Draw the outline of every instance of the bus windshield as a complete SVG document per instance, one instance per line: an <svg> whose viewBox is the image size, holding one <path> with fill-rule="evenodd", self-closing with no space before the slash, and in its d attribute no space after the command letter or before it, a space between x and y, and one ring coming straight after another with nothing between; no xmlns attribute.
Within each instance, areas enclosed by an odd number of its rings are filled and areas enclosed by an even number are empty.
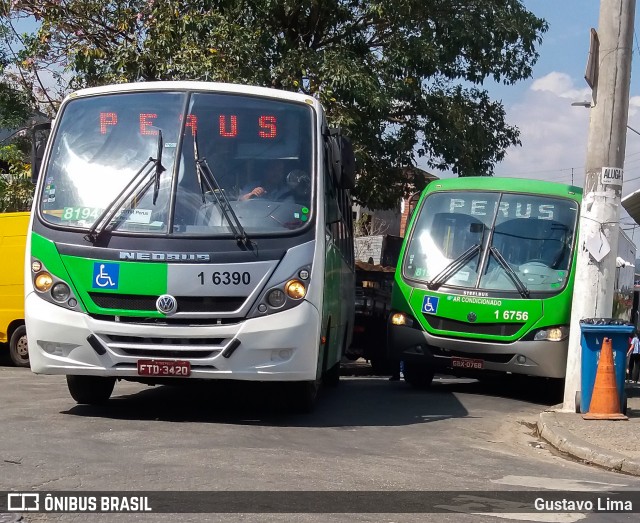
<svg viewBox="0 0 640 523"><path fill-rule="evenodd" d="M566 285L571 263L571 253L578 214L578 203L568 199L526 194L473 191L451 192L432 193L425 198L404 258L403 275L410 279L421 281L430 286L434 285L507 292L519 292L524 298L530 292L557 292Z"/></svg>
<svg viewBox="0 0 640 523"><path fill-rule="evenodd" d="M313 109L308 105L251 96L204 92L150 91L83 97L70 101L59 116L41 190L40 211L45 221L60 227L91 229L100 217L111 217L105 228L114 232L171 235L228 235L233 232L222 208L229 205L248 234L278 234L303 227L311 218L314 128ZM203 182L197 163L205 162L215 182L215 186ZM194 152L194 139L197 143L198 157Z"/></svg>

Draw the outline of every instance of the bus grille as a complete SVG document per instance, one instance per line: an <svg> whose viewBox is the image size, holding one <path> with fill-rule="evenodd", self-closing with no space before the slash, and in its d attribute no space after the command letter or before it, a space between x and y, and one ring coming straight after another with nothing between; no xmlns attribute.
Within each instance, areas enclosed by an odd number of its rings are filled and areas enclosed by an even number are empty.
<svg viewBox="0 0 640 523"><path fill-rule="evenodd" d="M435 316L429 315L424 315L425 319L430 326L435 329L464 333L503 336L511 336L517 333L525 324L523 323L476 323L464 322Z"/></svg>
<svg viewBox="0 0 640 523"><path fill-rule="evenodd" d="M138 357L167 358L184 358L189 359L208 358L220 353L230 340L225 338L178 338L134 336L128 335L102 334L98 336L102 343L107 346L113 351L122 355Z"/></svg>
<svg viewBox="0 0 640 523"><path fill-rule="evenodd" d="M125 316L119 315L89 314L89 316L97 320L102 321L146 325L162 326L173 325L205 326L218 325L228 325L237 324L245 319L242 317L229 318L203 317L198 318L168 317L162 318L154 317Z"/></svg>
<svg viewBox="0 0 640 523"><path fill-rule="evenodd" d="M196 297L188 296L186 297L176 297L178 304L178 312L231 312L239 309L245 303L246 297ZM98 307L109 309L131 310L142 311L150 311L157 312L156 303L158 296L94 293L89 293L90 297Z"/></svg>

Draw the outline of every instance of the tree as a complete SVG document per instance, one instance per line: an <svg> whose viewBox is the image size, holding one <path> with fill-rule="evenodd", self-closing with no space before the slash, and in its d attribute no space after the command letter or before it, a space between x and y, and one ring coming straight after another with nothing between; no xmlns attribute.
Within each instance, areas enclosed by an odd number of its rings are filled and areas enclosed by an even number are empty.
<svg viewBox="0 0 640 523"><path fill-rule="evenodd" d="M12 79L12 76L8 73L7 68L11 62L11 50L10 45L13 40L13 36L10 23L7 16L6 5L0 0L0 129L12 129L22 124L29 114L29 105L24 92L17 88Z"/></svg>
<svg viewBox="0 0 640 523"><path fill-rule="evenodd" d="M368 208L389 208L412 189L402 170L422 158L431 169L451 170L460 176L489 175L510 145L520 145L518 130L506 122L503 104L490 98L481 85L486 78L509 85L529 77L538 56L536 49L548 25L527 11L519 0L297 0L176 0L169 2L153 0L14 0L15 10L35 16L42 24L38 35L29 42L28 57L40 63L60 64L68 70L72 88L117 82L182 79L241 82L303 92L318 98L327 109L331 125L345 127L355 145L360 175L355 195Z"/></svg>
<svg viewBox="0 0 640 523"><path fill-rule="evenodd" d="M30 165L24 163L24 154L16 143L8 145L0 146L0 212L11 212L26 211L30 210L33 197L33 192L34 188L30 176Z"/></svg>
<svg viewBox="0 0 640 523"><path fill-rule="evenodd" d="M7 4L0 2L0 130L4 129L10 134L0 141L0 212L24 211L30 209L33 193L33 186L30 179L29 165L25 164L27 145L20 132L11 132L23 125L30 114L30 107L28 96L15 84L13 76L9 70L12 55L11 48L14 38L12 28L8 20Z"/></svg>

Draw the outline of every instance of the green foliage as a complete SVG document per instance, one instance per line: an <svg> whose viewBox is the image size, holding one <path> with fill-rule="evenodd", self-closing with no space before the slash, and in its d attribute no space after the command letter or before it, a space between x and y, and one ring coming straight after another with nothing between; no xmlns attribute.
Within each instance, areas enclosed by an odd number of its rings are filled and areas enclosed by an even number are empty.
<svg viewBox="0 0 640 523"><path fill-rule="evenodd" d="M30 106L28 97L25 92L15 88L9 83L3 82L1 78L2 71L0 69L0 129L14 129L24 124L30 113Z"/></svg>
<svg viewBox="0 0 640 523"><path fill-rule="evenodd" d="M182 79L246 83L302 92L318 98L326 106L331 125L344 127L355 143L359 173L356 195L368 208L389 208L412 189L404 173L420 156L431 169L449 169L461 176L492 174L494 164L503 159L507 147L519 144L519 131L506 122L502 103L491 100L481 86L485 78L510 85L529 76L538 57L536 48L547 28L546 22L529 13L518 0L305 0L171 0L16 0L17 9L34 16L43 23L37 36L29 40L22 59L65 64L74 88L118 82Z"/></svg>
<svg viewBox="0 0 640 523"><path fill-rule="evenodd" d="M5 15L6 7L2 0L0 0L0 129L5 128L11 129L16 127L23 123L28 114L28 103L27 98L21 90L17 89L5 74L6 67L11 63L9 43L12 40L10 28Z"/></svg>
<svg viewBox="0 0 640 523"><path fill-rule="evenodd" d="M11 212L26 211L30 210L33 197L34 188L30 178L30 165L24 162L24 154L15 143L7 146L0 146L0 212Z"/></svg>

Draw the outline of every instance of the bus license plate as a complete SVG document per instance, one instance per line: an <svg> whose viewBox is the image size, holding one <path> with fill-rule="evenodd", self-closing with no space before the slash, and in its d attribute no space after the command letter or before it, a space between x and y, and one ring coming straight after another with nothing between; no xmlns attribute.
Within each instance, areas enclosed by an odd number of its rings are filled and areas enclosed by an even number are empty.
<svg viewBox="0 0 640 523"><path fill-rule="evenodd" d="M138 375L147 376L185 377L190 376L191 372L190 363L186 361L158 360L137 360L137 367Z"/></svg>
<svg viewBox="0 0 640 523"><path fill-rule="evenodd" d="M451 362L451 366L455 368L472 369L483 369L484 365L484 360L452 357Z"/></svg>

